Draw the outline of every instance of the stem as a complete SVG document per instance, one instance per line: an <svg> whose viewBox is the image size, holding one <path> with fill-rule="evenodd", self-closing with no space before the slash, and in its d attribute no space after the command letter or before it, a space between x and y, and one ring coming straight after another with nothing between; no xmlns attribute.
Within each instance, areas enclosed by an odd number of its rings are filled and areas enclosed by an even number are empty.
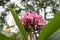
<svg viewBox="0 0 60 40"><path fill-rule="evenodd" d="M32 32L28 33L30 34L30 40L32 40Z"/></svg>

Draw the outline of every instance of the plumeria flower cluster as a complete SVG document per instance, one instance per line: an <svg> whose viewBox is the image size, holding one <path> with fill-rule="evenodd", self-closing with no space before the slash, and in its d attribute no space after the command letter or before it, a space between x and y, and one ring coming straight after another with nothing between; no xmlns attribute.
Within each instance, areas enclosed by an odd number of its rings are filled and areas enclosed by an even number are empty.
<svg viewBox="0 0 60 40"><path fill-rule="evenodd" d="M25 30L26 28L27 30L30 25L33 29L35 26L36 24L38 29L39 28L42 29L45 24L46 26L46 22L42 17L42 15L37 15L37 13L33 12L28 12L30 11L26 12L22 18L21 19L22 23L25 27Z"/></svg>

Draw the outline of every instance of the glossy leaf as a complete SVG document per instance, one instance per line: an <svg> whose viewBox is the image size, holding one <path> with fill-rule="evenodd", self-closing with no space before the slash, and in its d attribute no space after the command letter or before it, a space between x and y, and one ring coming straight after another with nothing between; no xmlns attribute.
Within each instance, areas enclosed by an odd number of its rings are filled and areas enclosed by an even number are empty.
<svg viewBox="0 0 60 40"><path fill-rule="evenodd" d="M57 12L55 16L45 27L40 34L38 40L47 40L48 37L60 27L60 12Z"/></svg>
<svg viewBox="0 0 60 40"><path fill-rule="evenodd" d="M24 27L21 22L18 16L14 10L9 6L8 7L8 8L11 12L16 23L20 31L21 31L21 35L22 35L24 40L28 40L28 37L26 36L28 36L24 28Z"/></svg>
<svg viewBox="0 0 60 40"><path fill-rule="evenodd" d="M60 40L60 30L58 30L52 34L47 40Z"/></svg>

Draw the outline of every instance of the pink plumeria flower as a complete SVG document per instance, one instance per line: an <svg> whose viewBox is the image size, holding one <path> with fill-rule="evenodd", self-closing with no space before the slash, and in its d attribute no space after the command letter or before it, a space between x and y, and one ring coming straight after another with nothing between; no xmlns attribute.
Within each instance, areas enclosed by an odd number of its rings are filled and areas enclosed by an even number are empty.
<svg viewBox="0 0 60 40"><path fill-rule="evenodd" d="M38 25L45 25L46 23L46 21L42 19L41 19L39 20L38 21Z"/></svg>
<svg viewBox="0 0 60 40"><path fill-rule="evenodd" d="M25 27L26 28L28 29L29 25L35 26L33 25L38 25L39 28L43 28L44 25L46 25L46 21L43 19L41 15L36 15L36 13L34 12L29 12L29 11L25 13L23 18L21 18L22 22L22 23Z"/></svg>

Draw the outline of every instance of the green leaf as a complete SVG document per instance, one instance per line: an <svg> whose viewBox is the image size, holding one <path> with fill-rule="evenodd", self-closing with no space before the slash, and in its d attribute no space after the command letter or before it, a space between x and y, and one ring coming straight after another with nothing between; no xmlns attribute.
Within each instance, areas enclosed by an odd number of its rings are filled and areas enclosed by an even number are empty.
<svg viewBox="0 0 60 40"><path fill-rule="evenodd" d="M47 40L60 40L60 30L58 30L52 34Z"/></svg>
<svg viewBox="0 0 60 40"><path fill-rule="evenodd" d="M28 40L28 37L26 36L28 36L25 30L23 25L22 25L21 21L18 17L18 16L14 10L9 6L8 7L8 8L11 12L16 23L18 27L21 32L21 34L24 40Z"/></svg>
<svg viewBox="0 0 60 40"><path fill-rule="evenodd" d="M12 37L7 37L4 35L0 33L0 40L14 40L14 38Z"/></svg>
<svg viewBox="0 0 60 40"><path fill-rule="evenodd" d="M60 12L57 12L55 15L55 16L45 27L40 34L38 40L47 40L48 37L60 27Z"/></svg>

